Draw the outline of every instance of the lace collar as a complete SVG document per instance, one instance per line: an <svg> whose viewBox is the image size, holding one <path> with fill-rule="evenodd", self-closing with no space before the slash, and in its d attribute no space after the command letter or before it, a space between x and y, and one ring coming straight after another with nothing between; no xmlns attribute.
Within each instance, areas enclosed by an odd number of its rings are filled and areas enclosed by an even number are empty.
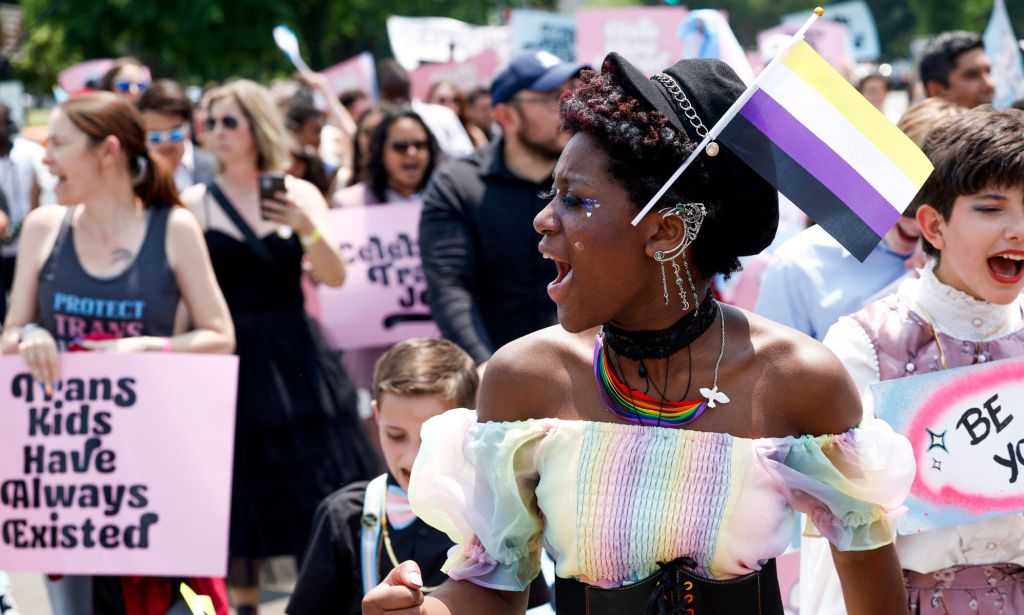
<svg viewBox="0 0 1024 615"><path fill-rule="evenodd" d="M930 318L939 332L961 340L980 341L1001 337L1017 331L1024 327L1024 317L1020 300L1007 305L999 305L976 299L939 281L933 272L936 262L933 258L919 271L920 277L908 279L901 283L897 292L912 310Z"/></svg>

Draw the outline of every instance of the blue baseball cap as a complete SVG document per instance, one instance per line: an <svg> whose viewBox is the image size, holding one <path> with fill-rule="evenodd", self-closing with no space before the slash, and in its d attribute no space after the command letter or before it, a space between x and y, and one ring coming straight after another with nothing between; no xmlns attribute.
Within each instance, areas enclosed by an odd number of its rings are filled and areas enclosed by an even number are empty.
<svg viewBox="0 0 1024 615"><path fill-rule="evenodd" d="M590 68L587 64L569 63L546 51L522 52L513 58L510 63L495 76L491 85L491 94L492 104L505 103L512 99L515 94L522 90L529 90L545 92L560 88L568 80L577 76L582 69Z"/></svg>

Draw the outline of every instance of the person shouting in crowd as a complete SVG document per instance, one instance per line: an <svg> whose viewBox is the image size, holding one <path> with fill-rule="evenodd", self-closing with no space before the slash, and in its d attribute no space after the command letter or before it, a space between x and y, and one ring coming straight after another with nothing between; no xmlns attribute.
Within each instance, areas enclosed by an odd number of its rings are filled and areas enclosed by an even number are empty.
<svg viewBox="0 0 1024 615"><path fill-rule="evenodd" d="M853 313L919 265L920 230L912 213L908 211L884 237L863 263L858 260L821 227L812 226L781 245L763 274L756 310L758 314L821 340L839 317ZM920 147L931 128L941 120L966 111L963 107L939 98L931 98L912 106L896 125Z"/></svg>
<svg viewBox="0 0 1024 615"><path fill-rule="evenodd" d="M45 164L59 180L55 190L59 202L67 207L45 207L34 210L26 219L19 247L11 308L6 321L2 341L3 353L21 353L34 378L50 388L60 382L60 353L73 347L102 352L153 352L230 353L234 347L234 332L228 308L217 284L200 228L192 214L181 207L169 168L148 153L141 115L124 99L106 92L81 95L59 105L51 114ZM61 614L164 615L179 596L176 579L125 577L66 577L48 586L55 610ZM227 606L223 580L189 580L190 586L213 597L219 615L227 615ZM83 312L79 306L129 301L142 307L130 314L107 315ZM190 326L180 317L179 302L187 308Z"/></svg>
<svg viewBox="0 0 1024 615"><path fill-rule="evenodd" d="M332 199L332 207L349 208L385 204L421 202L423 191L441 156L437 142L418 114L409 108L393 108L385 113L371 138L364 181L335 193ZM342 355L343 364L359 388L370 392L374 366L388 346L347 351Z"/></svg>
<svg viewBox="0 0 1024 615"><path fill-rule="evenodd" d="M492 94L497 122L502 126L504 135L465 159L445 163L434 175L424 194L424 206L420 223L420 246L432 314L444 337L456 342L480 364L486 362L496 349L510 341L555 323L555 307L547 297L547 284L556 272L554 266L537 252L533 217L544 208L546 199L539 195L551 186L552 169L568 139L558 115L558 99L583 69L583 65L564 63L545 51L520 54L492 80Z"/></svg>
<svg viewBox="0 0 1024 615"><path fill-rule="evenodd" d="M406 108L395 108L386 112L370 137L366 169L363 181L335 193L332 198L332 207L354 207L368 205L400 202L419 201L432 173L439 163L441 154L436 140L416 111Z"/></svg>
<svg viewBox="0 0 1024 615"><path fill-rule="evenodd" d="M1021 267L1024 256L1024 112L983 107L943 121L926 139L923 149L936 168L911 204L923 234L925 250L931 259L918 278L906 279L894 293L875 301L850 317L841 318L824 339L852 376L864 403L866 421L873 413L872 383L1024 355L1024 272ZM1024 613L1024 515L1018 514L899 537L896 545L908 589L908 612L924 615L952 613ZM846 613L831 567L801 567L801 608L825 615ZM809 540L802 549L820 561L821 541Z"/></svg>
<svg viewBox="0 0 1024 615"><path fill-rule="evenodd" d="M631 221L746 88L729 66L717 60L682 60L651 79L614 52L605 59L601 75L584 72L580 86L562 97L562 114L572 137L558 161L548 204L535 218L542 253L554 261L558 272L548 288L561 324L508 343L495 354L483 376L477 412L457 409L427 421L409 485L413 512L457 542L444 568L451 580L424 598L422 573L413 562L403 563L363 599L363 613L523 613L528 583L539 573L541 544L555 554L557 612L628 615L645 613L782 614L774 561L787 547L802 510L833 545L850 611L860 614L895 613L906 601L892 542L895 529L886 512L899 508L910 486L915 466L910 444L881 421L864 419L856 391L840 363L818 342L714 299L707 282L716 274L738 270L738 256L758 253L771 243L778 221L777 191L725 147L698 158L636 227Z"/></svg>
<svg viewBox="0 0 1024 615"><path fill-rule="evenodd" d="M216 159L210 154L193 146L191 141L193 105L180 85L170 80L157 80L143 93L138 103L147 132L147 140L152 153L163 160L172 171L177 190L182 191L198 183L206 183L212 180L216 172Z"/></svg>
<svg viewBox="0 0 1024 615"><path fill-rule="evenodd" d="M222 167L214 182L189 189L182 198L204 226L214 269L235 323L240 361L229 548L229 583L238 614L255 613L259 600L259 559L286 554L300 557L317 504L340 485L372 476L378 463L357 422L355 388L324 342L317 327L305 315L300 284L304 254L319 282L337 288L345 277L344 262L328 231L325 202L316 187L296 178L284 175L284 189L260 200L260 174L278 172L289 165L288 136L282 120L265 87L241 79L217 89L209 95L207 138Z"/></svg>
<svg viewBox="0 0 1024 615"><path fill-rule="evenodd" d="M102 77L99 84L99 90L109 91L123 97L136 106L142 95L150 85L151 79L149 68L133 57L123 57L116 60L114 64Z"/></svg>
<svg viewBox="0 0 1024 615"><path fill-rule="evenodd" d="M351 484L327 497L318 508L305 559L287 608L289 615L330 613L359 615L362 596L381 581L401 560L414 559L423 571L427 587L441 585L446 577L440 570L453 543L443 534L412 515L407 496L412 466L420 447L420 432L424 421L453 407L474 407L479 379L473 360L451 341L416 337L393 346L377 361L373 379L373 409L388 471L375 479ZM531 585L531 607L547 603L549 593L542 577Z"/></svg>
<svg viewBox="0 0 1024 615"><path fill-rule="evenodd" d="M995 85L991 75L991 66L981 37L974 33L963 31L943 32L929 40L922 52L919 64L921 81L928 97L940 97L968 109L994 101Z"/></svg>

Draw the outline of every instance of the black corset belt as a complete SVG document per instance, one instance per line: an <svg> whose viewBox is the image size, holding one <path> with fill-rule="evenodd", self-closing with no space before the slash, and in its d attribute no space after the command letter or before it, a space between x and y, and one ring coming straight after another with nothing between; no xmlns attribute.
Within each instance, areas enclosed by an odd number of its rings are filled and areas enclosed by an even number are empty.
<svg viewBox="0 0 1024 615"><path fill-rule="evenodd" d="M760 571L727 580L707 579L694 573L697 563L690 557L681 557L667 564L659 563L660 571L634 584L606 590L571 579L556 578L555 589L556 612L560 615L726 615L784 615L774 559L769 560Z"/></svg>

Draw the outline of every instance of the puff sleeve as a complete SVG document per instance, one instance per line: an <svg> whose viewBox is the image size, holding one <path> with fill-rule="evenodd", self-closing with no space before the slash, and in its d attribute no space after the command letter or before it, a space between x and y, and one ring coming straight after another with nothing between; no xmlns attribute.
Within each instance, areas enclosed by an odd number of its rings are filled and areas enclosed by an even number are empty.
<svg viewBox="0 0 1024 615"><path fill-rule="evenodd" d="M536 458L540 446L554 422L542 420L511 422L478 422L474 410L455 409L428 420L422 428L422 444L412 471L409 494L414 513L430 525L446 533L455 544L442 570L454 580L466 580L491 589L518 591L525 589L540 571L540 540L543 527L534 492L538 479Z"/></svg>
<svg viewBox="0 0 1024 615"><path fill-rule="evenodd" d="M881 420L868 418L860 426L842 434L765 439L758 442L759 459L774 477L793 509L808 515L807 535L822 535L840 550L871 550L893 542L895 535L894 519L905 511L902 504L910 489L916 468L910 443Z"/></svg>

